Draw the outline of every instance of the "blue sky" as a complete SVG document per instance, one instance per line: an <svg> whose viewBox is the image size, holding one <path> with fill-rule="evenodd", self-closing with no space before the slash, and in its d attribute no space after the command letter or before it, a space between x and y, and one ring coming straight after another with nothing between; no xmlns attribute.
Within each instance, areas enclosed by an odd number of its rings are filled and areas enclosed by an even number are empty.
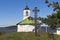
<svg viewBox="0 0 60 40"><path fill-rule="evenodd" d="M9 25L14 25L21 21L23 17L23 9L24 9L26 5L26 1L28 2L28 5L31 10L31 17L32 16L34 16L34 12L32 12L32 11L34 8L35 7L39 7L37 8L41 11L39 13L38 11L38 16L42 17L46 17L48 15L52 14L53 10L51 6L49 9L45 3L45 0L4 0L0 0L0 27L11 26ZM60 2L60 0L48 0L51 2L56 1Z"/></svg>

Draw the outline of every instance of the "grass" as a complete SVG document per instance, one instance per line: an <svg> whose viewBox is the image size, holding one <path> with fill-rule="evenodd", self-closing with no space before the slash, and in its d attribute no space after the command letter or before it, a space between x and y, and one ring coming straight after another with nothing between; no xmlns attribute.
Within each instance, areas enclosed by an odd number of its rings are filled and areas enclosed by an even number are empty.
<svg viewBox="0 0 60 40"><path fill-rule="evenodd" d="M6 33L7 32L0 32L0 36Z"/></svg>
<svg viewBox="0 0 60 40"><path fill-rule="evenodd" d="M5 34L1 36L0 35L0 40L50 40L49 35L48 37L47 33L40 33L40 36L36 37L35 37L34 33L30 32L26 33L28 32L23 32L17 33L18 32L14 33ZM58 35L54 35L55 40L60 40L60 36Z"/></svg>

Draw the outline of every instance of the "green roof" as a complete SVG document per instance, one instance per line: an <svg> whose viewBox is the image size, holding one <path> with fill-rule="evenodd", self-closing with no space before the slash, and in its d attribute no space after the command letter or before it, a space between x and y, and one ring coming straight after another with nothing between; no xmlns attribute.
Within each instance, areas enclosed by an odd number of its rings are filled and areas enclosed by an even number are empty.
<svg viewBox="0 0 60 40"><path fill-rule="evenodd" d="M18 23L18 24L22 24L20 25L25 24L31 24L31 25L35 24L35 20L34 19L32 20L27 18L27 19L24 20ZM40 24L39 21L38 24Z"/></svg>

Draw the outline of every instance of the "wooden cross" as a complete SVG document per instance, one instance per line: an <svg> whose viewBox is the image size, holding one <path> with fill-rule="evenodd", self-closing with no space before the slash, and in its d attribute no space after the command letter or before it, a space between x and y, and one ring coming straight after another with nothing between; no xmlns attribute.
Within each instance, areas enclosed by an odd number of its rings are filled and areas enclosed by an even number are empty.
<svg viewBox="0 0 60 40"><path fill-rule="evenodd" d="M37 12L39 12L38 8L36 6L33 11L35 14L35 36L39 35L38 34L37 25Z"/></svg>

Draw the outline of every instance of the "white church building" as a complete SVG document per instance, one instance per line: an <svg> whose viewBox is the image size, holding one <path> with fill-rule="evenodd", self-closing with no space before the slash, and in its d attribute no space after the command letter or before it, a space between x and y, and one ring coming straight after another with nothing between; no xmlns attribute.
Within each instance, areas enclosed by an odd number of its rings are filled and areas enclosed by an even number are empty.
<svg viewBox="0 0 60 40"><path fill-rule="evenodd" d="M23 20L17 24L17 32L31 32L35 29L35 25L33 24L35 24L34 20L31 20L27 18L31 16L30 14L31 10L27 7L29 6L26 6L23 12Z"/></svg>
<svg viewBox="0 0 60 40"><path fill-rule="evenodd" d="M23 17L22 21L17 24L17 32L33 32L35 28L35 20L33 20L35 19L31 20L27 18L31 17L30 13L31 15L31 11L27 5L23 11ZM44 24L40 25L43 26L45 27L45 26L48 27L48 25ZM60 30L57 30L57 34L59 34L60 36ZM39 26L41 22L42 21L38 22L38 24ZM46 28L46 29L47 29L48 28Z"/></svg>

